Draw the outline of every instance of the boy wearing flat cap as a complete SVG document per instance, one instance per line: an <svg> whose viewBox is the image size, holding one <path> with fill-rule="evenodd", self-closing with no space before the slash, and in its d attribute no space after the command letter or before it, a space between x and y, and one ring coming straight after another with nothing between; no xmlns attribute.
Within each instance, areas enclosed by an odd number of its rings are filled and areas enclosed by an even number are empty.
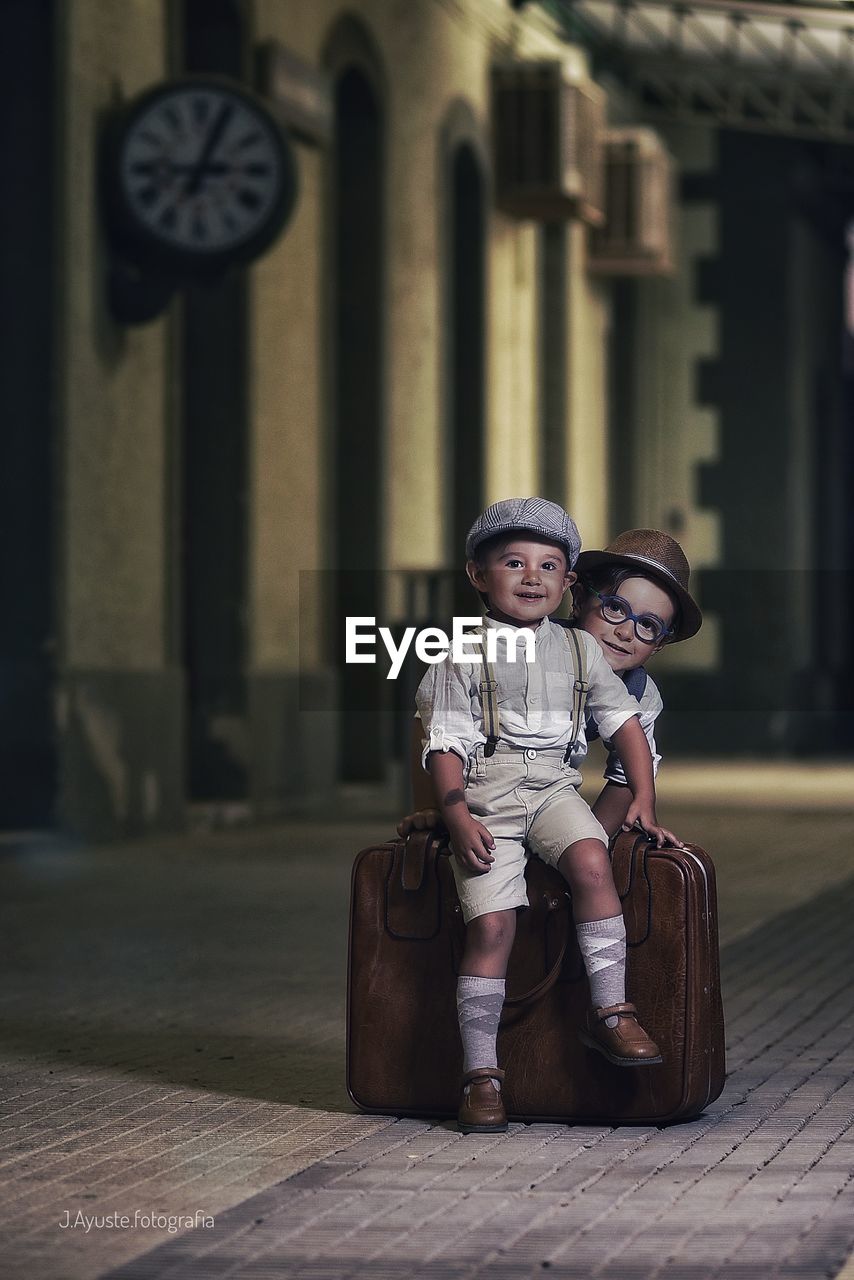
<svg viewBox="0 0 854 1280"><path fill-rule="evenodd" d="M634 1006L625 1002L625 927L607 853L607 832L578 794L581 777L570 757L586 752L585 725L574 702L575 662L567 629L549 620L573 582L581 542L574 522L563 509L543 498L508 499L490 506L473 525L466 542L467 576L488 604L482 638L485 651L490 630L501 631L492 671L484 661L454 662L451 655L428 668L416 696L424 733L422 761L431 774L454 856L451 863L468 932L456 991L465 1065L459 1123L464 1132L501 1132L507 1124L499 1089L503 1075L496 1064L496 1038L504 997L504 982L519 907L527 905L524 870L527 849L558 868L571 887L578 940L590 983L592 1006L580 1038L619 1066L643 1066L662 1061L657 1047L640 1026ZM584 649L588 680L587 706L602 736L619 756L628 786L623 825L640 824L659 845L678 840L656 822L653 759L639 716L639 702L609 666L596 639L580 628L573 634ZM533 662L526 662L524 652L533 634Z"/></svg>

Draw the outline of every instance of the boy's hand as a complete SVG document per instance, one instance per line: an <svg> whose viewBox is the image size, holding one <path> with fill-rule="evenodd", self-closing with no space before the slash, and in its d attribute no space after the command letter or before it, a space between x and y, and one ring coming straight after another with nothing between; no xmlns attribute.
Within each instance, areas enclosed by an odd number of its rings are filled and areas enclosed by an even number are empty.
<svg viewBox="0 0 854 1280"><path fill-rule="evenodd" d="M638 826L649 836L655 839L657 847L661 847L666 844L679 848L683 847L681 840L670 831L658 824L654 807L647 802L633 800L626 815L622 828L623 831L629 831L634 826Z"/></svg>
<svg viewBox="0 0 854 1280"><path fill-rule="evenodd" d="M405 816L397 825L398 834L405 837L415 830L431 830L445 825L438 809L430 808L428 809L420 809L411 814Z"/></svg>
<svg viewBox="0 0 854 1280"><path fill-rule="evenodd" d="M476 819L467 813L463 815L446 816L446 821L451 841L451 847L460 864L473 873L483 874L489 871L494 858L491 851L496 845L490 832Z"/></svg>
<svg viewBox="0 0 854 1280"><path fill-rule="evenodd" d="M471 815L466 803L463 776L463 760L453 752L432 752L428 757L429 768L440 804L441 813L449 833L452 850L460 865L472 872L479 874L488 872L494 859L491 850L496 846L491 833Z"/></svg>

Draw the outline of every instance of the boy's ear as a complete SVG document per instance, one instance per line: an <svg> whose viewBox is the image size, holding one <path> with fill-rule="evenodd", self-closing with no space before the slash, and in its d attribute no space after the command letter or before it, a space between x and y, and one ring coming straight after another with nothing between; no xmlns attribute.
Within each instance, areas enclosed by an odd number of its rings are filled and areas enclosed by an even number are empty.
<svg viewBox="0 0 854 1280"><path fill-rule="evenodd" d="M656 643L648 648L647 660L659 652L670 643L670 636L668 635Z"/></svg>
<svg viewBox="0 0 854 1280"><path fill-rule="evenodd" d="M577 573L569 568L566 572L564 579L566 588L573 586L577 580Z"/></svg>
<svg viewBox="0 0 854 1280"><path fill-rule="evenodd" d="M470 582L479 591L485 590L484 575L484 569L473 560L469 560L466 564L466 572Z"/></svg>

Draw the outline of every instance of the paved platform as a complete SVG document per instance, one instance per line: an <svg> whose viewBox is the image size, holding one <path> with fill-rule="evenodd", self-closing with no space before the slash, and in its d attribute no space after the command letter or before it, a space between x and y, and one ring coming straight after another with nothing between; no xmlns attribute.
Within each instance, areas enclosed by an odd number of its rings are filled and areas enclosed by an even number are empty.
<svg viewBox="0 0 854 1280"><path fill-rule="evenodd" d="M674 797L660 809L669 826L713 851L718 869L730 1075L723 1095L699 1120L667 1129L513 1125L502 1138L460 1137L451 1125L357 1115L343 1090L343 1020L348 870L354 850L389 831L387 820L285 826L88 849L27 840L0 847L6 985L2 993L0 1167L1 1276L24 1280L226 1276L363 1277L600 1276L609 1280L839 1276L854 1245L854 1000L850 980L854 949L854 815L842 806L840 801L817 808L699 808Z"/></svg>

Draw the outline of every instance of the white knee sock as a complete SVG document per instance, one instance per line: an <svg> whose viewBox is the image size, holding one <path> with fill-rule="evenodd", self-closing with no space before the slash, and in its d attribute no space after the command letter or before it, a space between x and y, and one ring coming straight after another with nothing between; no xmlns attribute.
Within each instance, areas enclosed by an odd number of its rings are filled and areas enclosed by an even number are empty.
<svg viewBox="0 0 854 1280"><path fill-rule="evenodd" d="M593 1008L599 1008L625 1002L626 931L623 915L596 921L579 923L576 927L579 946L587 972ZM617 1026L618 1019L614 1017L606 1019L606 1027Z"/></svg>
<svg viewBox="0 0 854 1280"><path fill-rule="evenodd" d="M497 1067L497 1053L496 1048L497 1034L505 993L505 979L495 979L476 976L459 976L457 986L457 1006L464 1057L463 1069L465 1073L480 1067Z"/></svg>

